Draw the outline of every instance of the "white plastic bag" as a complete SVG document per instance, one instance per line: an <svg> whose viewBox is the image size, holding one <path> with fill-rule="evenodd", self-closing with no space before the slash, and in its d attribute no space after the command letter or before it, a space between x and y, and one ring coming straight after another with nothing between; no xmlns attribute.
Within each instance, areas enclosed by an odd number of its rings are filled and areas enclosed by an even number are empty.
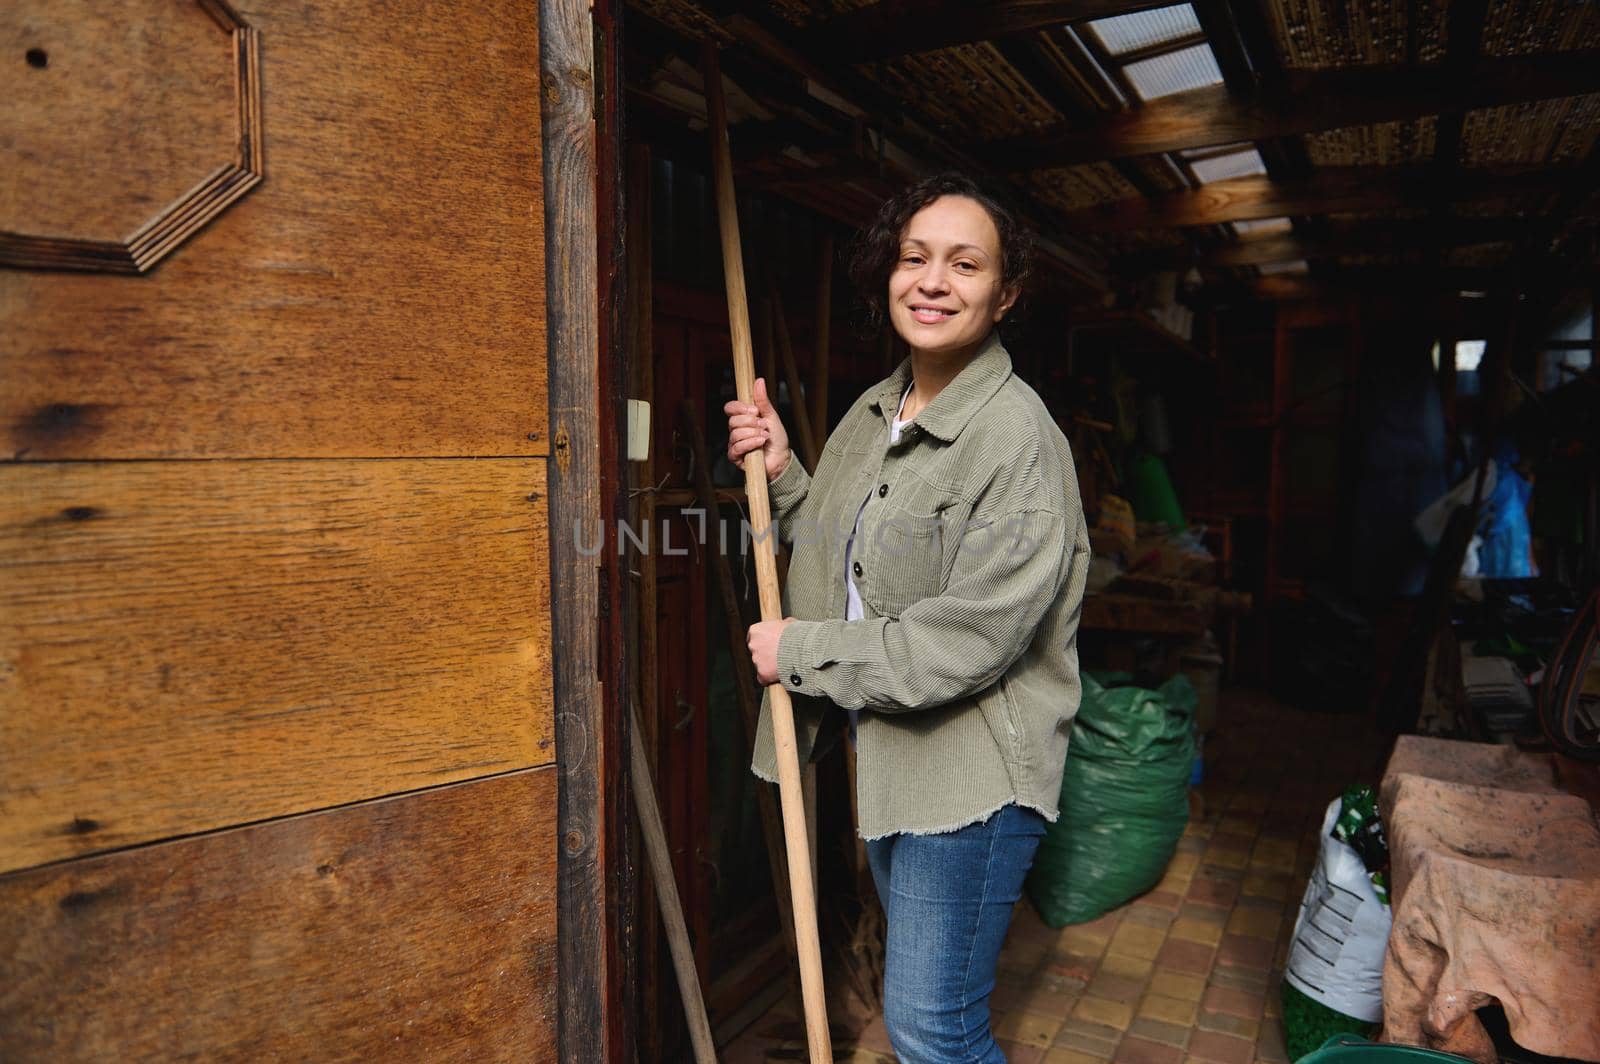
<svg viewBox="0 0 1600 1064"><path fill-rule="evenodd" d="M1286 974L1287 982L1317 1002L1361 1021L1376 1022L1382 1017L1382 970L1392 918L1391 908L1379 898L1356 851L1331 835L1343 801L1336 797L1328 807L1323 823L1320 855L1307 886L1293 934Z"/></svg>

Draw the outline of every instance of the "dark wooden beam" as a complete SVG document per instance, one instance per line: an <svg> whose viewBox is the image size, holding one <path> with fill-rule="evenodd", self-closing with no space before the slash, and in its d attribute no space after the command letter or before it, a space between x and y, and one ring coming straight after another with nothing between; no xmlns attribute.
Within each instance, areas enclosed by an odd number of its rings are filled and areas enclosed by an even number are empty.
<svg viewBox="0 0 1600 1064"><path fill-rule="evenodd" d="M610 430L610 417L594 415L600 406L595 78L595 25L591 6L583 0L539 0L541 125L546 262L562 264L551 273L546 320L549 357L549 426L554 460L548 463L552 618L553 670L559 791L557 1011L560 1061L575 1064L608 1059L616 1001L613 994L612 918L606 903L607 882L620 871L608 865L607 803L619 785L605 770L616 754L605 747L607 693L601 682L600 569L594 559L582 557L572 536L560 532L602 519L601 421Z"/></svg>
<svg viewBox="0 0 1600 1064"><path fill-rule="evenodd" d="M1400 293L1408 292L1421 293L1469 290L1486 291L1504 286L1508 275L1503 271L1468 268L1447 268L1425 271L1385 268L1347 269L1316 277L1305 275L1280 275L1261 277L1201 294L1204 300L1219 303L1235 302L1240 297L1265 301L1320 300L1363 292Z"/></svg>
<svg viewBox="0 0 1600 1064"><path fill-rule="evenodd" d="M1479 60L1464 84L1440 68L1354 68L1286 73L1281 88L1237 95L1224 85L1208 87L1154 100L1143 106L1088 122L1070 122L1035 134L992 142L982 151L1004 170L1028 170L1302 134L1357 125L1419 118L1456 109L1474 109L1600 92L1600 48L1550 55L1508 57Z"/></svg>
<svg viewBox="0 0 1600 1064"><path fill-rule="evenodd" d="M1132 198L1066 214L1067 232L1110 232L1137 229L1187 227L1284 216L1427 207L1446 196L1454 201L1478 201L1529 192L1562 191L1580 170L1573 167L1547 167L1506 174L1487 172L1466 174L1448 190L1440 189L1427 167L1352 167L1320 169L1305 179L1278 181L1266 176L1250 176L1214 182L1197 189L1172 193L1156 198Z"/></svg>
<svg viewBox="0 0 1600 1064"><path fill-rule="evenodd" d="M1167 5L1170 0L997 0L987 3L974 3L969 0L883 0L875 4L833 17L795 36L798 49L823 64L838 66L872 62L969 43L1022 35L1069 23L1103 18Z"/></svg>
<svg viewBox="0 0 1600 1064"><path fill-rule="evenodd" d="M1316 238L1295 233L1281 233L1233 241L1193 254L1177 249L1117 258L1113 265L1118 274L1133 276L1165 269L1243 267L1302 260L1314 261L1354 255L1396 254L1440 248L1515 241L1527 231L1528 222L1518 219L1463 219L1451 221L1372 224L1336 227Z"/></svg>

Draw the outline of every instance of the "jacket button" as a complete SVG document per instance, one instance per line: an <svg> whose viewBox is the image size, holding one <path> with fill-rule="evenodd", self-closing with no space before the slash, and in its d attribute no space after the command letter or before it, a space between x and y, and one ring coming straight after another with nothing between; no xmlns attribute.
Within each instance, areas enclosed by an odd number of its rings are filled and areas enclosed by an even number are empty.
<svg viewBox="0 0 1600 1064"><path fill-rule="evenodd" d="M801 686L802 681L800 675L797 673L792 673L789 679L791 686L797 687Z"/></svg>
<svg viewBox="0 0 1600 1064"><path fill-rule="evenodd" d="M855 562L852 566L853 574L857 577L861 577L863 573L863 568L859 562Z"/></svg>
<svg viewBox="0 0 1600 1064"><path fill-rule="evenodd" d="M881 484L878 490L878 494L880 498L887 495L889 488L887 484Z"/></svg>

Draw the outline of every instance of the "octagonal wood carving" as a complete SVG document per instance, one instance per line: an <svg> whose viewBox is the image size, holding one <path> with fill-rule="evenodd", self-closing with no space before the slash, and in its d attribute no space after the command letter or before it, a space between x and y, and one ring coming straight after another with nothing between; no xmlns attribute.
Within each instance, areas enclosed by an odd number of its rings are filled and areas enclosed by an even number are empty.
<svg viewBox="0 0 1600 1064"><path fill-rule="evenodd" d="M147 271L261 181L263 175L258 35L221 0L7 0L0 4L0 267L139 273Z"/></svg>

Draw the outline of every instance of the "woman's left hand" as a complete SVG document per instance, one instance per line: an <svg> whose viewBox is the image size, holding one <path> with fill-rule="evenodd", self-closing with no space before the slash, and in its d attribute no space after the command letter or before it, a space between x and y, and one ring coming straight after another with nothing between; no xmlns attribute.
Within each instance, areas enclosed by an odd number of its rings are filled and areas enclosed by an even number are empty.
<svg viewBox="0 0 1600 1064"><path fill-rule="evenodd" d="M795 618L789 617L781 620L758 622L749 628L747 642L755 668L758 682L763 686L778 683L778 654L779 644L783 631Z"/></svg>

